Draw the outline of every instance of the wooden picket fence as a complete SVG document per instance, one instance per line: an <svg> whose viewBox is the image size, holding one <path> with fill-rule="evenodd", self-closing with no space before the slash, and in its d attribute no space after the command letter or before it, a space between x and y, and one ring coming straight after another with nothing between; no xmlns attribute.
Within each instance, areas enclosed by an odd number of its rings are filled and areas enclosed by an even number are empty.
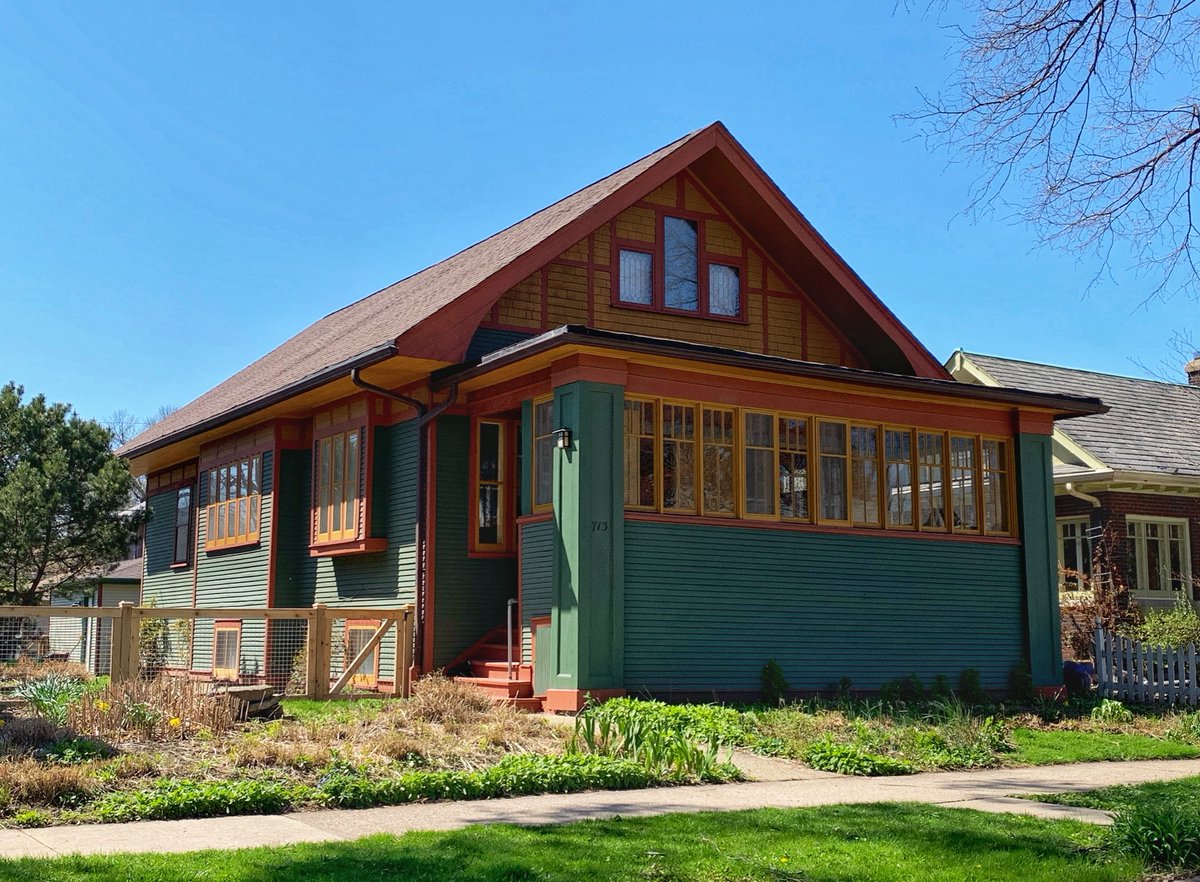
<svg viewBox="0 0 1200 882"><path fill-rule="evenodd" d="M1099 695L1140 703L1173 705L1184 704L1195 706L1200 704L1200 670L1196 644L1180 648L1145 645L1138 641L1109 632L1097 621L1094 632L1096 681Z"/></svg>

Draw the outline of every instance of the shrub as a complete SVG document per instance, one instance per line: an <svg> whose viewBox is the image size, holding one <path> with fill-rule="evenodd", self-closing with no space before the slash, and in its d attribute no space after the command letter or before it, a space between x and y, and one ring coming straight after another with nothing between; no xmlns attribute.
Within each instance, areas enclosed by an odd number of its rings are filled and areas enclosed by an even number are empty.
<svg viewBox="0 0 1200 882"><path fill-rule="evenodd" d="M25 700L35 712L56 726L65 727L71 706L81 698L87 690L83 680L62 674L51 674L40 679L28 681L13 691L16 696Z"/></svg>
<svg viewBox="0 0 1200 882"><path fill-rule="evenodd" d="M954 697L948 678L944 674L940 674L935 677L934 683L931 688L931 697L935 700L946 700Z"/></svg>
<svg viewBox="0 0 1200 882"><path fill-rule="evenodd" d="M1132 722L1135 715L1119 701L1106 698L1101 700L1097 706L1092 709L1090 716L1092 721L1107 725L1117 725Z"/></svg>
<svg viewBox="0 0 1200 882"><path fill-rule="evenodd" d="M1022 661L1010 668L1008 694L1014 701L1029 707L1035 703L1037 696L1031 671L1028 663Z"/></svg>
<svg viewBox="0 0 1200 882"><path fill-rule="evenodd" d="M982 688L979 671L973 668L968 668L961 671L956 691L958 698L967 705L974 706L990 705L990 698Z"/></svg>
<svg viewBox="0 0 1200 882"><path fill-rule="evenodd" d="M836 743L830 736L812 743L804 757L805 763L815 769L849 775L868 776L898 775L909 774L915 770L910 764L901 760L867 752L857 745Z"/></svg>
<svg viewBox="0 0 1200 882"><path fill-rule="evenodd" d="M1133 628L1133 636L1144 643L1156 646L1179 648L1194 644L1200 648L1200 612L1182 596L1177 599L1175 606L1169 609L1155 609L1145 613L1142 622Z"/></svg>
<svg viewBox="0 0 1200 882"><path fill-rule="evenodd" d="M1167 733L1169 738L1189 743L1200 744L1200 711L1190 711L1176 715L1172 724Z"/></svg>
<svg viewBox="0 0 1200 882"><path fill-rule="evenodd" d="M1160 802L1146 803L1118 812L1112 828L1112 842L1121 853L1142 859L1153 868L1171 870L1200 870L1200 815L1195 812L1194 806L1187 806L1176 800L1167 800Z"/></svg>
<svg viewBox="0 0 1200 882"><path fill-rule="evenodd" d="M785 677L782 668L775 658L768 660L762 669L760 676L764 703L775 708L784 703L790 686Z"/></svg>
<svg viewBox="0 0 1200 882"><path fill-rule="evenodd" d="M925 696L925 690L923 682L917 674L911 673L910 675L887 682L881 687L880 696L883 701L888 704L915 704L921 702Z"/></svg>

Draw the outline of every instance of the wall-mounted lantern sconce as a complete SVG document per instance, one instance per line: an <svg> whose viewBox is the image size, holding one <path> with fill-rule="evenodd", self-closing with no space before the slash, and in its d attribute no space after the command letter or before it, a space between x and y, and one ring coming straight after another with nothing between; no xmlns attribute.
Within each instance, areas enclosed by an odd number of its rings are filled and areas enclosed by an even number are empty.
<svg viewBox="0 0 1200 882"><path fill-rule="evenodd" d="M567 428L554 429L553 433L556 447L560 449L570 449L572 438L571 430Z"/></svg>

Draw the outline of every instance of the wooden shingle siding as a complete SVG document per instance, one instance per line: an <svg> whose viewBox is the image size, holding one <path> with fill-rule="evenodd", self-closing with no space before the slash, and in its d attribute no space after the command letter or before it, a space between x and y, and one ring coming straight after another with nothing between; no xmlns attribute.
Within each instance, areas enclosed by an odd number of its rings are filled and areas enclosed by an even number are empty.
<svg viewBox="0 0 1200 882"><path fill-rule="evenodd" d="M469 421L466 417L443 415L437 419L435 563L434 665L445 665L495 627L505 623L506 600L516 596L516 561L511 558L468 558L467 553L467 533L470 520L468 480Z"/></svg>
<svg viewBox="0 0 1200 882"><path fill-rule="evenodd" d="M145 567L143 581L143 598L147 603L152 599L158 606L190 606L192 599L192 588L193 576L191 567L173 568L174 548L174 521L178 491L172 490L151 496L147 499L148 515L145 538Z"/></svg>
<svg viewBox="0 0 1200 882"><path fill-rule="evenodd" d="M551 615L555 526L552 519L525 523L521 528L521 544L520 553L522 652L522 660L529 663L532 659L532 636L530 622L531 618Z"/></svg>
<svg viewBox="0 0 1200 882"><path fill-rule="evenodd" d="M1005 688L1011 667L1022 660L1026 641L1020 548L980 543L928 542L872 536L809 535L735 528L625 521L625 687L630 690L697 692L716 689L757 692L762 668L769 658L778 659L792 688L816 691L849 676L857 689L876 689L888 680L915 672L928 684L940 673L955 681L963 668L978 668L985 688Z"/></svg>
<svg viewBox="0 0 1200 882"><path fill-rule="evenodd" d="M540 332L566 324L584 324L608 330L661 337L825 363L865 367L865 361L823 317L796 282L786 278L726 211L707 197L685 176L666 182L638 204L631 207L513 287L496 302L468 351L468 359L484 354L493 341L481 336L489 333ZM653 246L657 236L656 210L673 208L702 213L705 219L705 248L710 262L719 262L725 257L744 268L741 295L745 304L744 321L728 321L676 313L664 314L612 304L613 237Z"/></svg>

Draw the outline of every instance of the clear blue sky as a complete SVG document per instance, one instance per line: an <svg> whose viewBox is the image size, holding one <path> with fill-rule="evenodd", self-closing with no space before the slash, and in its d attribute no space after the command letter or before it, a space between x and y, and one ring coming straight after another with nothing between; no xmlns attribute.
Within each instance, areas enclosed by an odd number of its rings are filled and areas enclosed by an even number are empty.
<svg viewBox="0 0 1200 882"><path fill-rule="evenodd" d="M1156 365L1174 328L1186 326L1195 304L1178 301L1139 309L1146 286L1127 274L1085 297L1095 262L1037 249L1033 231L1001 218L975 224L959 216L976 171L931 151L892 115L915 108L918 88L935 91L951 74L950 38L935 20L894 10L893 0L856 4L852 15L841 4L605 3L400 4L51 2L0 4L0 374L100 419L119 407L141 414L189 401L315 319L458 250L693 129L720 118L850 264L940 359L958 348L1133 374L1132 357Z"/></svg>

